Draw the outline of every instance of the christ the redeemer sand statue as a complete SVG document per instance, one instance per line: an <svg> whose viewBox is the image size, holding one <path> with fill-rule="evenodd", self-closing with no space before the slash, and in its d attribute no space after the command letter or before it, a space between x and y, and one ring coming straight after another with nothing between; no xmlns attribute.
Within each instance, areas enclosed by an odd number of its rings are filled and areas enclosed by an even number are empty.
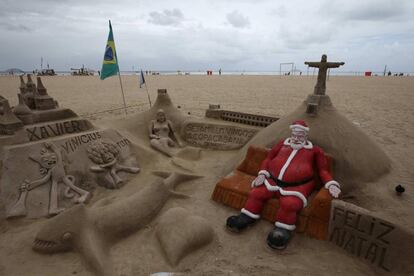
<svg viewBox="0 0 414 276"><path fill-rule="evenodd" d="M326 80L327 72L328 68L337 68L340 66L346 64L343 62L327 62L327 55L323 54L320 62L306 62L304 63L310 67L314 67L319 68L317 83L314 89L314 94L317 95L325 95L326 87Z"/></svg>

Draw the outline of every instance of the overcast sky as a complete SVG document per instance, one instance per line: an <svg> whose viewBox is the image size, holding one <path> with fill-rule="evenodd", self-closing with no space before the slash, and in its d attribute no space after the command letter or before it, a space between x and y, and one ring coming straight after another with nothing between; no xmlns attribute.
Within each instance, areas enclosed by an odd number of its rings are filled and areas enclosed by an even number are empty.
<svg viewBox="0 0 414 276"><path fill-rule="evenodd" d="M303 61L318 61L325 52L331 61L342 61L346 63L341 71L382 71L386 64L392 71L414 72L414 0L324 0L320 1L298 0L281 1L269 0L146 0L0 0L0 70L15 68L26 70L40 69L40 58L57 70L68 70L72 67L84 66L100 70L108 33L108 19L112 22L117 53L121 70L143 69L160 70L201 70L221 68L225 70L261 70L278 71L280 62L295 62L298 69L306 70Z"/></svg>

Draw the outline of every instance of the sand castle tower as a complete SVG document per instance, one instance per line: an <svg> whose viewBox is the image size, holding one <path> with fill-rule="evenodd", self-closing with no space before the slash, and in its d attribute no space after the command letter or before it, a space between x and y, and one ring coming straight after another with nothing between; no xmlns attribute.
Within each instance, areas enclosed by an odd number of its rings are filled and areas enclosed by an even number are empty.
<svg viewBox="0 0 414 276"><path fill-rule="evenodd" d="M37 89L35 84L33 82L30 74L28 74L27 77L28 78L27 83L24 83L24 81L23 76L20 76L20 85L19 90L20 88L20 93L24 96L24 100L27 106L31 109L35 109L34 97L34 93L35 95Z"/></svg>
<svg viewBox="0 0 414 276"><path fill-rule="evenodd" d="M17 130L23 127L23 125L22 121L17 118L15 114L12 111L9 103L7 99L6 101L4 98L0 100L0 104L2 112L2 115L0 115L0 134L12 135Z"/></svg>
<svg viewBox="0 0 414 276"><path fill-rule="evenodd" d="M305 62L310 66L319 68L318 80L313 94L308 96L308 98L295 110L259 132L243 149L237 158L237 163L242 160L249 145L254 145L270 147L280 140L290 136L290 132L289 125L295 120L303 118L310 127L309 140L313 143L322 147L325 152L333 156L335 165L334 173L336 178L343 183L342 187L345 193L362 182L369 182L374 181L390 171L391 165L391 161L381 148L367 135L359 128L338 112L332 103L329 96L325 94L326 82L326 72L327 68L338 67L344 63L333 63L325 61L327 56L323 55L321 62Z"/></svg>
<svg viewBox="0 0 414 276"><path fill-rule="evenodd" d="M47 90L44 86L42 82L40 77L37 77L37 92L34 96L34 100L36 109L40 110L44 110L53 109L57 107L56 103L52 97L47 94Z"/></svg>
<svg viewBox="0 0 414 276"><path fill-rule="evenodd" d="M31 74L28 74L27 77L28 79L26 85L26 92L34 94L35 92L36 94L37 87L36 89L36 85L33 81L31 77Z"/></svg>
<svg viewBox="0 0 414 276"><path fill-rule="evenodd" d="M21 75L19 76L20 80L20 84L19 89L21 94L25 94L26 92L26 85L23 78L23 75Z"/></svg>
<svg viewBox="0 0 414 276"><path fill-rule="evenodd" d="M19 101L18 105L13 108L13 112L17 117L22 116L29 115L27 114L32 114L32 112L28 105L27 106L25 95L27 94L26 89L26 85L24 81L23 76L20 76L20 84L19 88L20 92L18 95L18 101Z"/></svg>
<svg viewBox="0 0 414 276"><path fill-rule="evenodd" d="M23 94L19 93L18 96L18 101L19 101L18 105L13 108L13 112L25 125L33 123L33 113L31 109L26 105Z"/></svg>

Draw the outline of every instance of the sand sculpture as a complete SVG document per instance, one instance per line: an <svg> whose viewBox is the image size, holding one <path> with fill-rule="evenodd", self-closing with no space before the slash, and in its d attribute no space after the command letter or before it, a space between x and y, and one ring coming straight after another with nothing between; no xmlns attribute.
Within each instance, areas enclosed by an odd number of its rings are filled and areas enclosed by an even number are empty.
<svg viewBox="0 0 414 276"><path fill-rule="evenodd" d="M279 208L276 215L275 227L269 234L267 238L267 244L274 249L284 249L291 238L293 230L295 230L298 214L302 208L306 207L308 198L315 188L316 184L314 174L315 169L323 182L324 188L328 189L330 194L335 198L339 196L340 192L340 186L338 182L334 180L328 171L328 167L324 153L320 148L307 139L307 135L309 128L303 120L297 120L289 127L292 132L290 138L284 139L280 141L274 146L260 166L260 170L257 177L252 182L252 189L249 194L245 206L241 211L240 215L232 216L227 219L227 225L228 229L234 232L239 232L252 225L259 219L265 202L275 196L279 199Z"/></svg>
<svg viewBox="0 0 414 276"><path fill-rule="evenodd" d="M319 68L318 73L317 81L316 85L314 89L314 94L317 95L325 95L326 88L326 84L327 70L330 68L337 68L345 64L344 62L327 62L327 55L323 54L320 62L306 62L304 63L310 67L312 67Z"/></svg>
<svg viewBox="0 0 414 276"><path fill-rule="evenodd" d="M87 121L78 117L73 111L67 108L60 108L57 102L47 93L47 89L44 86L40 77L37 78L37 85L33 82L30 73L26 84L22 76L20 76L20 93L18 93L19 104L12 109L5 98L0 101L3 113L0 117L0 143L3 145L17 144L45 139L60 136L66 134L77 133L93 129L93 126ZM54 125L49 123L54 121Z"/></svg>
<svg viewBox="0 0 414 276"><path fill-rule="evenodd" d="M13 217L24 216L27 214L26 205L26 201L28 192L51 181L51 186L49 196L49 204L48 215L52 216L62 212L65 208L59 208L58 203L58 185L62 183L66 186L64 194L66 198L74 198L74 203L82 203L86 201L91 193L75 185L75 177L66 173L61 153L57 146L52 143L45 142L39 156L37 157L30 156L29 158L40 165L40 173L43 178L31 181L26 179L19 189L20 193L19 197L16 203L8 212L7 217Z"/></svg>
<svg viewBox="0 0 414 276"><path fill-rule="evenodd" d="M105 182L98 181L98 185L113 189L119 188L119 184L123 182L122 178L117 174L120 171L124 171L130 173L138 173L140 170L140 168L133 166L129 166L121 165L119 159L119 150L114 143L109 143L102 141L95 141L89 145L89 147L87 151L89 159L97 165L90 166L90 171L97 173L105 173L104 179L107 181Z"/></svg>
<svg viewBox="0 0 414 276"><path fill-rule="evenodd" d="M186 197L186 195L173 191L177 185L186 181L192 180L200 177L200 176L177 173L154 172L155 174L164 178L148 185L138 192L121 201L116 202L103 206L93 208L87 208L83 205L78 205L47 221L36 236L33 246L33 249L39 253L50 254L74 250L81 254L85 262L92 270L96 275L103 276L107 275L110 276L114 275L112 264L109 257L110 246L116 241L142 228L151 222L171 196Z"/></svg>
<svg viewBox="0 0 414 276"><path fill-rule="evenodd" d="M148 111L117 122L119 132L107 129L101 130L91 125L80 123L81 119L74 115L69 116L58 107L47 110L35 110L35 101L30 102L30 97L19 97L19 105L7 112L21 121L21 125L10 134L0 136L4 165L0 182L2 195L7 209L16 202L19 196L19 188L24 179L37 180L40 176L39 165L27 157L40 153L44 142L52 143L61 150L65 174L73 176L73 184L89 192L90 185L102 184L105 177L108 183L103 186L116 187L118 177L123 180L132 175L129 171L115 170L107 161L114 158L118 164L132 168L138 168L137 161L130 151L138 148L144 156L136 156L150 161L144 166L166 166L165 161L170 165L174 158L168 159L150 148L148 137L148 123L154 119L158 110L163 109L167 117L177 129L177 139L184 139L186 132L203 132L198 144L213 148L208 139L217 135L216 130L225 132L238 124L217 124L208 119L198 120L175 108L165 90L159 90L156 104ZM39 252L50 254L71 250L77 251L97 275L115 275L110 254L112 245L120 239L155 221L155 232L150 226L145 229L155 239L149 243L155 251L163 252L166 262L180 270L189 253L209 243L213 235L202 218L191 215L177 208L165 211L159 219L154 219L172 196L186 197L172 190L175 185L195 177L176 174L157 173L165 180L151 183L127 198L117 191L122 201L101 200L105 205L96 204L89 207L79 204L72 207L63 195L59 204L67 209L62 213L45 221L34 242L33 249ZM335 178L338 174L344 194L350 193L358 187L388 172L390 165L389 158L361 130L349 122L336 111L327 95L312 94L295 112L265 128L239 145L245 146L225 169L230 170L244 157L247 147L253 144L265 147L272 147L280 139L288 135L288 127L296 118L304 118L310 127L310 140L335 157ZM329 236L332 243L378 267L380 271L393 271L411 272L412 240L412 236L400 232L396 225L380 220L375 216L358 219L358 213L364 213L353 206L333 205L342 208L344 212L338 211ZM47 213L49 200L36 199L40 194L48 196L50 188L48 183L28 192L26 201L28 217L40 217ZM315 250L314 245L324 247L319 243L308 243L303 240L289 253L280 255L282 262L305 256L301 247L309 251ZM62 263L56 267L74 269L70 254L61 257ZM267 272L278 268L266 264L265 268L260 268L260 264L246 264L248 268ZM396 227L389 233L378 238L377 229L384 230L382 223ZM221 210L222 219L211 219L210 224L218 226L227 215L226 210ZM35 261L26 261L26 267L37 266L36 260L48 262L48 258L33 258ZM222 263L210 254L204 266ZM239 263L233 263L220 254L221 261L228 261L224 269L236 267ZM262 250L252 243L247 243L245 248L256 248L251 256ZM19 163L28 170L24 174L13 168ZM132 258L141 258L129 255L119 266L127 266ZM265 254L256 257L266 259L260 263L274 260L274 254L270 257ZM176 155L194 155L187 147ZM220 174L218 166L208 166L212 174ZM66 185L59 184L61 196L65 193ZM70 200L81 197L77 192L67 190L75 195ZM310 109L309 105L316 103L316 112ZM96 162L89 158L90 154L98 156ZM320 272L319 267L308 264L310 268ZM147 272L160 264L151 264L152 268L141 270ZM9 247L6 254L15 251L15 247ZM45 206L47 210L37 211L40 205ZM329 250L328 255L341 256ZM350 265L356 261L344 258ZM20 234L25 239L33 234ZM101 170L96 174L90 167ZM304 269L295 271L309 271L305 264ZM358 266L354 271L365 271ZM31 233L35 226L26 229ZM219 243L229 245L228 240ZM223 272L223 268L218 267L218 272ZM23 257L34 257L27 253ZM219 249L225 254L230 251ZM120 151L113 150L112 144ZM198 150L196 158L201 158ZM200 167L206 164L199 161ZM370 234L371 224L374 231ZM362 220L366 224L357 224ZM14 235L18 231L6 234ZM121 252L118 258L124 258ZM238 136L238 129L233 136ZM92 146L96 141L99 146ZM68 274L73 271L65 270Z"/></svg>
<svg viewBox="0 0 414 276"><path fill-rule="evenodd" d="M27 215L30 218L54 215L62 210L80 202L84 202L91 193L99 185L112 189L119 188L121 182L125 182L131 176L140 171L135 156L131 155L131 142L117 132L110 129L82 132L75 135L65 135L44 142L44 140L3 147L4 152L3 165L4 164L3 172L1 176L1 195L7 210L8 217ZM102 146L100 147L96 145L110 145L115 155L108 151ZM19 168L25 168L23 172ZM103 147L105 150L99 151Z"/></svg>
<svg viewBox="0 0 414 276"><path fill-rule="evenodd" d="M165 113L163 109L159 109L156 115L156 119L151 121L149 127L149 133L150 143L152 147L165 154L170 157L174 154L171 148L178 146L177 142L178 143L174 133L173 126L171 121L167 119Z"/></svg>
<svg viewBox="0 0 414 276"><path fill-rule="evenodd" d="M40 77L37 77L37 86L33 81L29 73L27 76L28 79L26 84L24 81L23 76L20 76L20 94L23 100L25 105L31 109L38 110L45 110L54 109L58 107L58 103L49 95L48 96L47 90L44 86ZM23 104L22 102L18 104Z"/></svg>
<svg viewBox="0 0 414 276"><path fill-rule="evenodd" d="M148 110L125 120L120 120L113 123L118 127L126 130L136 137L144 140L148 139L148 132L144 133L140 130L143 128L148 129L148 125L150 125L149 133L152 134L152 121L157 117L157 113L160 109L164 111L165 116L174 128L174 136L177 141L172 140L182 147L162 147L172 156L178 156L183 149L193 147L215 149L221 150L223 149L228 150L241 148L244 145L258 132L260 128L256 126L242 126L234 122L221 122L217 120L207 119L201 120L195 117L183 114L183 112L174 106L168 94L166 89L158 89L158 94L155 104Z"/></svg>
<svg viewBox="0 0 414 276"><path fill-rule="evenodd" d="M329 241L346 251L349 254L371 265L376 273L386 273L390 275L408 275L412 274L412 261L414 258L414 235L404 227L390 222L384 219L379 215L357 206L353 204L336 199L332 201L331 216L329 230Z"/></svg>
<svg viewBox="0 0 414 276"><path fill-rule="evenodd" d="M309 133L309 140L323 148L325 152L329 153L335 161L334 175L338 180L344 193L349 195L354 192L358 191L358 185L364 185L363 183L374 181L389 172L391 167L391 161L381 148L360 128L355 125L337 111L330 99L329 95L310 94L303 104L299 106L296 110L280 119L261 131L248 142L225 170L225 173L229 173L235 167L243 160L245 153L250 145L262 146L270 148L274 146L279 140L289 136L289 125L295 120L299 118L304 119L311 130ZM309 103L317 106L317 114L309 113L308 107Z"/></svg>
<svg viewBox="0 0 414 276"><path fill-rule="evenodd" d="M208 109L206 110L205 117L234 122L255 126L266 127L272 123L278 120L279 118L254 114L224 110L220 108L220 105L216 105L210 104Z"/></svg>
<svg viewBox="0 0 414 276"><path fill-rule="evenodd" d="M55 215L75 204L84 203L92 196L92 191L99 185L109 188L119 188L120 183L124 182L128 179L130 174L135 174L140 171L135 158L131 153L130 146L130 141L112 129L98 129L87 120L79 117L70 109L58 107L57 102L51 98L39 77L36 87L29 74L27 84L20 76L20 82L19 104L11 109L6 99L0 99L3 113L0 117L0 153L3 163L0 185L2 202L5 206L6 217L11 218L25 216L32 218Z"/></svg>
<svg viewBox="0 0 414 276"><path fill-rule="evenodd" d="M170 209L162 215L156 229L156 235L167 258L169 263L176 266L182 258L199 248L206 245L212 241L214 235L214 231L207 220L201 217L193 215L188 211L180 207Z"/></svg>
<svg viewBox="0 0 414 276"><path fill-rule="evenodd" d="M21 129L22 126L23 128L23 123L16 116L12 111L9 103L7 99L2 98L0 102L1 106L0 125L0 134L5 135L12 135L14 134L16 130Z"/></svg>

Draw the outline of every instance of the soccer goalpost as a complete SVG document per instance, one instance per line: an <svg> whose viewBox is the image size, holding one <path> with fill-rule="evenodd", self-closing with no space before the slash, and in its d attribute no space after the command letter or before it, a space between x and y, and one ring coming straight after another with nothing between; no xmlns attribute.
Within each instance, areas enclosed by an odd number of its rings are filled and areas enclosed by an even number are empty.
<svg viewBox="0 0 414 276"><path fill-rule="evenodd" d="M281 77L282 75L282 66L291 66L291 67L290 71L285 71L292 75L294 74L294 63L292 62L288 62L290 63L280 63L279 73Z"/></svg>

